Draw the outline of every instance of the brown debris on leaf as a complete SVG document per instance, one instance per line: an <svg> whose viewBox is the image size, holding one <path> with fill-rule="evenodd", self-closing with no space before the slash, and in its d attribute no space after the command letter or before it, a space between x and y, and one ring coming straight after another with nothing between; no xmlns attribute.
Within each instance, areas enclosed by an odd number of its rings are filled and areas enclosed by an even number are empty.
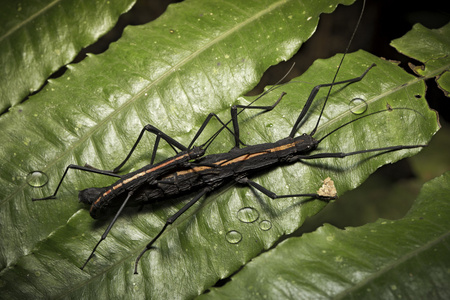
<svg viewBox="0 0 450 300"><path fill-rule="evenodd" d="M337 195L337 191L335 187L334 182L330 177L327 177L324 181L323 179L323 184L319 190L318 189L317 194L320 196L327 197L331 197L335 198Z"/></svg>
<svg viewBox="0 0 450 300"><path fill-rule="evenodd" d="M386 109L389 111L393 111L393 110L392 106L388 103L386 105Z"/></svg>

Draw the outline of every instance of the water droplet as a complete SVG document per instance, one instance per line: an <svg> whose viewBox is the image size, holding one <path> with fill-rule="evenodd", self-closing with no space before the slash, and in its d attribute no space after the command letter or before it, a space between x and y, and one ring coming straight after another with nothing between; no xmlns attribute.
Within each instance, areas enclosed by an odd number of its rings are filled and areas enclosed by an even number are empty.
<svg viewBox="0 0 450 300"><path fill-rule="evenodd" d="M270 230L272 227L272 223L268 220L262 220L259 224L261 230L266 231Z"/></svg>
<svg viewBox="0 0 450 300"><path fill-rule="evenodd" d="M240 232L234 230L230 230L232 231L227 232L226 236L226 240L230 243L232 244L236 244L240 242L242 240L242 236Z"/></svg>
<svg viewBox="0 0 450 300"><path fill-rule="evenodd" d="M360 98L355 98L351 100L349 104L350 110L353 114L357 114L358 115L362 114L367 110L368 106L368 105L365 100L364 100Z"/></svg>
<svg viewBox="0 0 450 300"><path fill-rule="evenodd" d="M256 221L259 217L259 213L255 208L249 207L246 207L242 208L238 211L237 216L239 220L245 223L251 223Z"/></svg>
<svg viewBox="0 0 450 300"><path fill-rule="evenodd" d="M26 176L26 180L29 185L33 187L38 188L45 186L48 182L48 177L44 172L40 171L32 171Z"/></svg>

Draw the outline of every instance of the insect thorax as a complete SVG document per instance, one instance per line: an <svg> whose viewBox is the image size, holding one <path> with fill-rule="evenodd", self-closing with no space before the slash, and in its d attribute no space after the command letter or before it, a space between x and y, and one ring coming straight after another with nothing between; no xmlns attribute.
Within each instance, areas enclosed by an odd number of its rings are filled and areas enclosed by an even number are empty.
<svg viewBox="0 0 450 300"><path fill-rule="evenodd" d="M195 146L190 150L189 151L189 158L191 159L195 159L200 157L204 155L205 154L205 150L203 148L196 146Z"/></svg>
<svg viewBox="0 0 450 300"><path fill-rule="evenodd" d="M296 146L296 149L297 153L303 153L311 151L316 149L318 145L318 141L311 136L307 134L303 134L299 136L294 138L294 142Z"/></svg>

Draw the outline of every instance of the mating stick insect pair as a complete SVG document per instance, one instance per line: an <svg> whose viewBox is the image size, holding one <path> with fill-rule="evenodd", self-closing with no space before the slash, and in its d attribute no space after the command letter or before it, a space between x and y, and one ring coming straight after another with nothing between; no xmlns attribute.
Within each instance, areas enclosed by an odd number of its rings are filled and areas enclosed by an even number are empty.
<svg viewBox="0 0 450 300"><path fill-rule="evenodd" d="M248 105L236 105L231 108L231 120L225 123L214 112L208 116L188 146L183 145L160 130L149 124L142 129L139 136L124 161L111 171L101 170L88 166L68 165L53 194L49 196L32 200L54 199L69 169L75 169L120 178L110 186L100 188L94 187L79 191L79 200L84 203L90 205L90 214L94 218L104 215L108 208L115 208L119 207L112 220L81 268L82 270L92 258L99 244L105 239L125 207L130 204L139 205L148 204L189 193L195 193L193 198L176 213L168 218L160 231L137 257L135 263L135 271L137 275L138 263L146 251L150 250L169 226L198 201L209 193L233 181L252 187L272 199L292 197L310 197L322 200L333 200L335 196L326 196L315 193L304 193L285 195L278 195L250 179L273 167L295 163L301 160L324 158L340 158L370 152L385 152L422 147L426 145L404 145L390 146L344 153L325 153L311 154L325 138L349 124L376 114L393 110L393 108L375 112L359 117L339 126L319 139L314 138L333 86L354 83L362 80L375 65L371 65L358 77L336 82L337 74L344 58L344 54L332 82L315 86L312 90L291 131L287 137L276 142L247 146L240 139L238 116L244 109L254 109L269 111L276 107L285 94L284 92L272 106L251 106L259 97ZM125 175L117 174L133 153L146 131L156 135L150 164L140 169ZM308 134L296 135L319 90L329 86L328 94L322 106L320 114L313 130ZM205 155L207 149L222 130L228 130L234 137L234 146L229 152ZM223 125L213 136L200 146L193 146L213 116ZM165 140L177 154L161 162L154 164L156 153L161 139ZM262 94L262 96L274 90L275 86ZM227 126L232 123L233 131ZM356 30L357 26L350 41L350 45Z"/></svg>

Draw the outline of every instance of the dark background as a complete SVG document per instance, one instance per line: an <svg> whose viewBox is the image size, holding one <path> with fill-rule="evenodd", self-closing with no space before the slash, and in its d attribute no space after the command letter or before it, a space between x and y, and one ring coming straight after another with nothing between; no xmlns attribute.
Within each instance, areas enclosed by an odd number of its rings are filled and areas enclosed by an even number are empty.
<svg viewBox="0 0 450 300"><path fill-rule="evenodd" d="M356 226L373 221L381 217L392 219L401 218L411 206L423 183L450 169L450 157L447 153L450 147L449 112L450 100L438 89L434 80L427 80L427 100L431 108L439 112L440 120L442 127L430 143L428 147L415 157L403 160L395 164L382 167L357 189L349 192L325 208L322 212L308 220L295 235L311 231L326 222L342 228L346 226ZM439 28L450 21L449 13L444 8L445 1L425 1L368 0L361 24L349 52L361 49L387 59L400 61L400 66L409 71L408 61L420 66L420 63L402 55L389 45L390 41L400 37L410 30L415 23L420 23L429 28ZM291 60L269 68L256 88L250 94L260 93L264 86L275 83L284 76L295 60L295 69L289 75L288 80L301 74L318 58L326 58L344 52L361 10L362 1L358 1L353 6L339 6L334 13L321 16L318 29L311 39L307 41ZM108 49L109 45L120 38L126 26L144 24L155 19L163 13L169 4L181 1L145 0L138 0L133 9L121 16L117 25L96 43L86 48L75 58L74 63L78 62L85 58L87 53L101 53ZM64 67L52 76L57 77L66 72Z"/></svg>

